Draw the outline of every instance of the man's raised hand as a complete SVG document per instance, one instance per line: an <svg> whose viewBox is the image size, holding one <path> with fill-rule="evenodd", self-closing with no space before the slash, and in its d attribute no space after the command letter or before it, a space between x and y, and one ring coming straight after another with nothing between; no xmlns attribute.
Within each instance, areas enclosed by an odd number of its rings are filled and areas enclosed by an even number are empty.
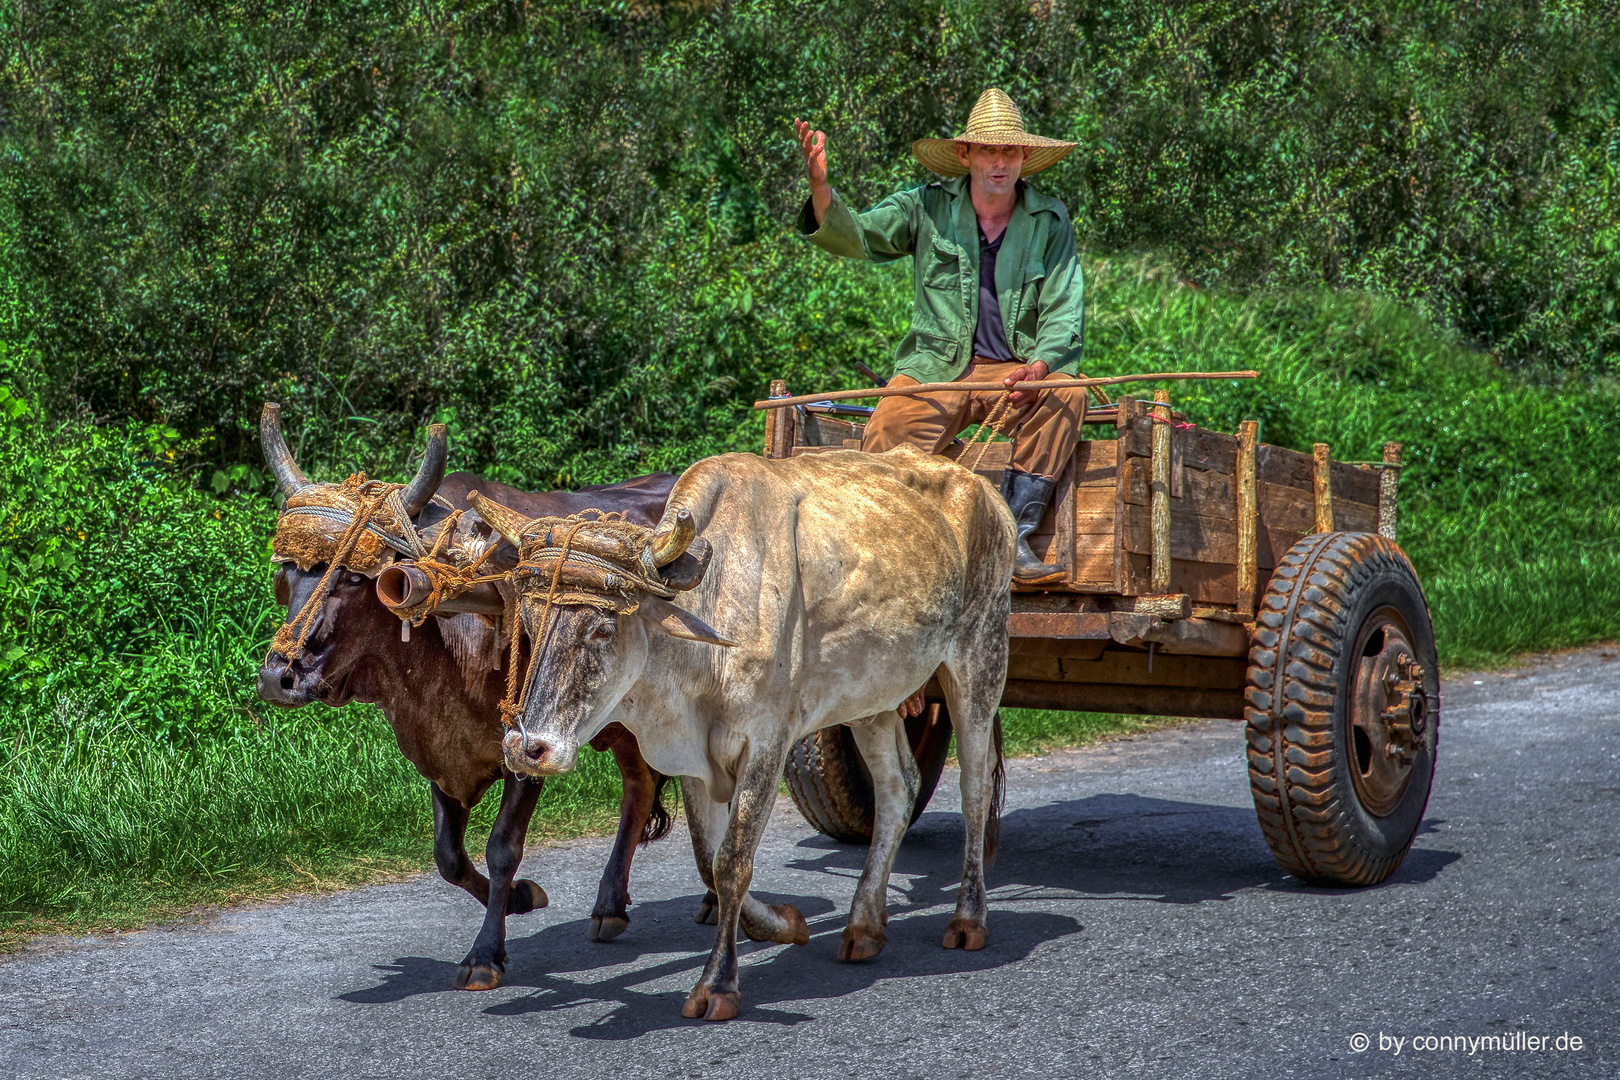
<svg viewBox="0 0 1620 1080"><path fill-rule="evenodd" d="M811 189L811 201L817 224L821 224L832 201L832 192L827 180L826 136L823 131L813 130L809 123L795 118L794 122Z"/></svg>
<svg viewBox="0 0 1620 1080"><path fill-rule="evenodd" d="M823 131L813 130L808 122L795 119L797 134L809 179L812 185L825 184L827 180L826 137Z"/></svg>

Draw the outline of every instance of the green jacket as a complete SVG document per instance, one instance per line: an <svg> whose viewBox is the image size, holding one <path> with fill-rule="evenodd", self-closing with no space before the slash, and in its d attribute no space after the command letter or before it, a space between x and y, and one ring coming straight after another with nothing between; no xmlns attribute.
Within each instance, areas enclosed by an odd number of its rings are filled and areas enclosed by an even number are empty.
<svg viewBox="0 0 1620 1080"><path fill-rule="evenodd" d="M964 177L897 192L861 215L850 211L836 193L818 229L808 200L798 221L799 232L816 245L838 256L883 263L909 255L914 258L914 311L911 330L897 349L894 370L923 382L953 380L969 366L979 301L979 250L977 220ZM1011 353L1022 362L1044 361L1052 372L1076 374L1083 336L1083 281L1077 260L1074 230L1062 201L1040 194L1025 183L997 256L995 289Z"/></svg>

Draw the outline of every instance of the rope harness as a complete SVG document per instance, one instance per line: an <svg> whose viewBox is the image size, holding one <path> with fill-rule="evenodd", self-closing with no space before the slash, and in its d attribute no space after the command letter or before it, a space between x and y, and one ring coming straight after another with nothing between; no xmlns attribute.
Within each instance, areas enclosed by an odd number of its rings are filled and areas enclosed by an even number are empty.
<svg viewBox="0 0 1620 1080"><path fill-rule="evenodd" d="M485 583L498 583L510 577L506 572L483 574L478 572L499 547L498 540L489 544L477 557L469 561L452 551L447 554L446 549L465 512L457 509L439 528L430 549L414 559L413 565L428 578L430 586L429 594L417 604L392 608L393 612L409 627L418 627L443 604Z"/></svg>
<svg viewBox="0 0 1620 1080"><path fill-rule="evenodd" d="M288 662L285 671L301 656L319 610L329 595L338 568L346 565L364 536L369 532L400 552L415 557L426 554L427 550L414 529L409 527L410 517L400 494L406 485L370 480L361 472L351 476L331 492L332 501L354 501L359 504L353 512L337 506L317 504L295 506L284 511L282 519L310 516L347 524L331 553L325 560L327 567L316 587L294 618L278 628L272 640L272 652L284 656ZM375 521L385 508L395 523L405 523L405 530L389 530Z"/></svg>
<svg viewBox="0 0 1620 1080"><path fill-rule="evenodd" d="M649 552L653 530L627 521L622 513L590 508L565 517L541 517L526 523L518 537L520 562L508 575L514 586L509 595L507 619L511 636L506 695L500 706L501 721L508 730L515 729L525 707L533 662L548 644L553 627L552 613L556 606L580 606L620 614L634 613L641 605L636 593L642 589L664 598L675 595L663 582ZM526 583L544 577L547 581L538 631L530 637L534 639L529 664L520 678L521 640L517 609Z"/></svg>

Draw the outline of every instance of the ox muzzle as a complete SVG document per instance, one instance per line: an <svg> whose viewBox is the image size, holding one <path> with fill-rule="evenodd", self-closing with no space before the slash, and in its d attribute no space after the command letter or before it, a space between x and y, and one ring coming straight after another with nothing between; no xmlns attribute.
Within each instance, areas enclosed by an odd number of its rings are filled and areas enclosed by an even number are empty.
<svg viewBox="0 0 1620 1080"><path fill-rule="evenodd" d="M539 777L558 775L572 770L577 762L578 742L572 739L549 737L533 733L520 726L508 730L503 739L503 755L507 768L516 775Z"/></svg>
<svg viewBox="0 0 1620 1080"><path fill-rule="evenodd" d="M258 672L257 691L260 698L268 703L289 707L297 707L320 701L328 701L333 695L334 689L325 678L322 665L323 655L306 650L305 656L291 663L283 656L272 651Z"/></svg>

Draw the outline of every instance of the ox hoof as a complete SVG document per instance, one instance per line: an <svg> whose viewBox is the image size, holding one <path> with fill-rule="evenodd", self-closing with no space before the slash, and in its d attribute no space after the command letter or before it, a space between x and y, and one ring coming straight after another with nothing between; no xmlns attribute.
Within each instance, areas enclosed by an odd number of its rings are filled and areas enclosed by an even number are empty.
<svg viewBox="0 0 1620 1080"><path fill-rule="evenodd" d="M709 890L694 917L694 922L700 925L718 925L718 899L713 890Z"/></svg>
<svg viewBox="0 0 1620 1080"><path fill-rule="evenodd" d="M540 885L532 880L524 879L515 882L508 899L507 910L508 915L518 915L549 906L549 899Z"/></svg>
<svg viewBox="0 0 1620 1080"><path fill-rule="evenodd" d="M682 1010L683 1017L690 1019L701 1019L711 1022L727 1021L739 1015L741 1011L741 996L739 992L712 992L706 987L699 985L690 994Z"/></svg>
<svg viewBox="0 0 1620 1080"><path fill-rule="evenodd" d="M961 948L967 951L976 951L984 949L988 942L988 929L983 924L960 917L952 918L944 935L942 943L944 948L949 949Z"/></svg>
<svg viewBox="0 0 1620 1080"><path fill-rule="evenodd" d="M867 960L879 954L886 947L886 934L882 930L850 925L844 930L838 953L839 961L854 962Z"/></svg>
<svg viewBox="0 0 1620 1080"><path fill-rule="evenodd" d="M810 935L806 921L797 908L790 904L772 905L768 908L780 921L781 925L773 927L743 927L746 934L752 941L799 945L808 945Z"/></svg>
<svg viewBox="0 0 1620 1080"><path fill-rule="evenodd" d="M590 935L590 940L598 942L604 942L613 940L625 932L629 924L628 917L607 916L591 918Z"/></svg>
<svg viewBox="0 0 1620 1080"><path fill-rule="evenodd" d="M454 982L454 988L460 990L478 991L494 989L500 985L504 971L504 965L499 963L465 961L460 967Z"/></svg>

